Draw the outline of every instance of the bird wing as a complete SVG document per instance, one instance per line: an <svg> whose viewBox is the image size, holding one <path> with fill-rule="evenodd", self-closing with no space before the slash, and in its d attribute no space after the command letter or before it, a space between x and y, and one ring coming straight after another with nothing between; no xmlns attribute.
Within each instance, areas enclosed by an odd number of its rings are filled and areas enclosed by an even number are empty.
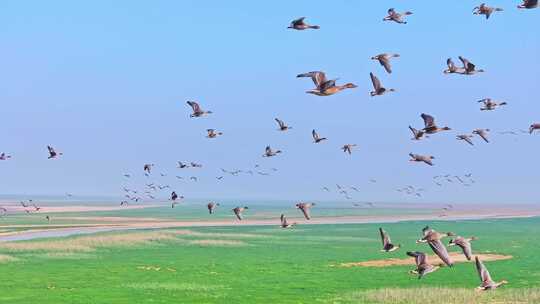
<svg viewBox="0 0 540 304"><path fill-rule="evenodd" d="M270 154L272 151L270 146L266 146L265 151L267 154Z"/></svg>
<svg viewBox="0 0 540 304"><path fill-rule="evenodd" d="M381 84L378 78L372 73L370 73L371 80L374 88L376 91L380 89L381 88Z"/></svg>
<svg viewBox="0 0 540 304"><path fill-rule="evenodd" d="M47 148L50 154L51 153L55 153L55 151L53 147L49 146L47 146Z"/></svg>
<svg viewBox="0 0 540 304"><path fill-rule="evenodd" d="M281 225L285 227L286 226L288 226L287 220L284 214L281 214L281 218L280 216L281 221Z"/></svg>
<svg viewBox="0 0 540 304"><path fill-rule="evenodd" d="M454 263L451 260L447 250L443 243L439 240L435 240L433 241L429 241L428 243L430 247L431 247L433 251L446 265L450 266Z"/></svg>
<svg viewBox="0 0 540 304"><path fill-rule="evenodd" d="M382 56L384 57L379 57L379 61L380 63L385 69L388 73L392 73L391 67L390 63L389 58Z"/></svg>
<svg viewBox="0 0 540 304"><path fill-rule="evenodd" d="M389 15L394 15L395 13L395 9L393 8L389 8L387 12L388 12Z"/></svg>
<svg viewBox="0 0 540 304"><path fill-rule="evenodd" d="M312 131L312 136L315 141L316 141L320 138L316 131L315 130L314 128Z"/></svg>
<svg viewBox="0 0 540 304"><path fill-rule="evenodd" d="M293 25L297 26L299 25L303 25L304 23L304 19L307 17L301 17L297 19L296 19L291 22L292 24Z"/></svg>
<svg viewBox="0 0 540 304"><path fill-rule="evenodd" d="M300 208L304 215L307 220L310 220L310 215L309 208L308 208L304 206L305 207L302 207Z"/></svg>
<svg viewBox="0 0 540 304"><path fill-rule="evenodd" d="M435 121L433 116L423 113L422 112L421 117L424 121L424 123L426 128L433 127L435 126Z"/></svg>
<svg viewBox="0 0 540 304"><path fill-rule="evenodd" d="M311 77L311 78L315 85L317 89L319 89L321 85L327 81L325 73L321 71L314 71L306 73L297 75L297 77Z"/></svg>
<svg viewBox="0 0 540 304"><path fill-rule="evenodd" d="M192 107L194 113L195 112L200 112L201 110L201 109L198 103L193 101L187 101L187 104Z"/></svg>
<svg viewBox="0 0 540 304"><path fill-rule="evenodd" d="M482 282L482 285L489 285L493 283L493 279L492 281L489 271L487 269L477 256L475 257L476 267L476 268Z"/></svg>
<svg viewBox="0 0 540 304"><path fill-rule="evenodd" d="M464 68L468 71L473 71L475 69L475 65L473 64L467 59L461 56L459 56L459 58L463 64Z"/></svg>
<svg viewBox="0 0 540 304"><path fill-rule="evenodd" d="M379 230L383 246L384 247L386 247L387 244L391 243L391 241L387 233L381 228L379 228Z"/></svg>
<svg viewBox="0 0 540 304"><path fill-rule="evenodd" d="M456 68L455 64L451 58L448 58L447 61L447 65L449 69L454 69Z"/></svg>
<svg viewBox="0 0 540 304"><path fill-rule="evenodd" d="M284 128L285 125L283 121L277 118L275 118L275 120L278 124L280 128Z"/></svg>

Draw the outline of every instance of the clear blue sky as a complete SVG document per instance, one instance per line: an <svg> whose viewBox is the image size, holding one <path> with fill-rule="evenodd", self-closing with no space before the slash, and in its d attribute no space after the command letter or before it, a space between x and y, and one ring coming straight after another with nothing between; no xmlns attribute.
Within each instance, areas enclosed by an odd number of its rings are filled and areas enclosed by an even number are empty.
<svg viewBox="0 0 540 304"><path fill-rule="evenodd" d="M393 190L408 184L429 189L422 201L483 202L538 202L540 136L500 136L497 131L526 129L532 121L540 122L540 103L538 99L540 39L536 29L540 10L517 11L518 1L489 1L506 9L487 20L470 12L479 1L446 1L434 4L418 1L226 1L90 1L13 1L0 3L0 97L2 108L0 150L13 155L13 160L0 162L0 194L34 194L119 195L121 187L144 182L142 164L156 163L156 172L167 172L169 177L148 179L167 184L188 197L208 197L288 199L334 199L338 195L320 192L321 186L339 184L359 186L358 200L412 201ZM319 69L343 82L354 82L360 87L327 98L303 93L313 87L309 79L295 79L296 74ZM422 142L412 142L407 125L421 126L421 112L433 114L439 123L455 129ZM460 55L465 56L488 72L473 77L443 76L446 58ZM248 169L258 162L263 168L276 167L281 171L270 177L227 177L220 183L215 180L220 167ZM439 174L462 174L472 172L478 183L473 187L434 187L430 177ZM474 148L455 140L455 133L468 132L475 128L489 128L493 131L490 145L477 140ZM398 52L402 57L394 61L394 73L390 76L369 57L384 52ZM386 86L395 88L397 93L375 98L369 97L371 71L378 75ZM414 11L407 25L381 22L389 7ZM302 15L322 28L317 31L293 31L285 29L291 20ZM196 100L215 114L203 119L190 119L186 100ZM509 105L494 112L480 112L476 100L486 97L507 101ZM435 155L435 167L408 163L408 152ZM206 165L201 171L181 171L174 168L177 160L193 160ZM269 160L261 157L267 143L285 153ZM287 133L277 132L274 117L280 117L295 128ZM46 160L48 143L66 154L59 160ZM206 128L221 129L226 135L212 141L204 137ZM314 146L310 133L313 127L330 140ZM176 182L175 174L199 176L200 183ZM346 142L360 145L350 157L338 149ZM134 175L129 183L121 176L125 171ZM371 177L378 180L376 186L368 182Z"/></svg>

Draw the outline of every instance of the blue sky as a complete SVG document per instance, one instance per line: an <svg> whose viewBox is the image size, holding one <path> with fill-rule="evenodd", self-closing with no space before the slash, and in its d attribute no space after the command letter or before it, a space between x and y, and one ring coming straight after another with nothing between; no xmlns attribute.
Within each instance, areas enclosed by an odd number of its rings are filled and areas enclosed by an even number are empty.
<svg viewBox="0 0 540 304"><path fill-rule="evenodd" d="M540 37L534 30L540 10L518 11L516 1L492 1L488 4L505 8L488 20L471 14L475 1L446 1L435 7L419 1L339 1L315 3L311 1L232 1L225 3L210 1L114 1L92 1L12 2L0 4L0 99L3 104L1 150L13 155L13 159L0 163L0 194L34 194L119 195L123 186L134 187L147 181L168 184L187 197L206 197L331 200L340 197L334 193L324 193L319 188L337 183L359 187L356 200L442 202L498 202L507 203L538 202L540 136L502 136L497 131L525 129L533 122L540 122L540 106L538 99ZM325 98L303 93L313 87L309 79L296 79L296 74L314 70L324 70L330 78L339 77L341 82L353 82L360 87ZM412 142L407 125L422 126L421 112L433 114L439 123L455 129L422 142ZM488 72L472 77L442 74L447 58L463 55ZM430 180L437 174L462 174L471 172L477 181L474 187L436 187ZM216 181L220 168L251 169L255 164L280 170L271 176L226 177L221 183ZM455 135L476 128L491 128L493 143L485 144L477 139L474 148L455 140ZM384 52L396 52L402 56L393 61L394 73L390 76L369 57ZM397 89L397 93L371 98L369 72L374 72L386 86ZM414 11L407 25L382 22L388 8ZM480 112L476 100L486 97L507 101L510 105L493 112ZM206 118L190 119L186 100L196 100L215 113ZM285 29L291 20L301 16L322 28L317 31L293 31ZM408 184L428 189L422 199L407 198L393 190ZM408 163L408 152L435 155L435 167ZM205 165L202 170L181 171L175 168L176 160L197 161ZM283 154L269 160L261 157L266 145L284 150ZM295 128L287 133L277 132L274 117L280 117ZM59 160L46 160L48 143L66 154ZM226 135L213 141L204 137L207 127L222 130ZM155 175L148 179L141 175L143 163L156 163ZM330 140L314 146L310 133L315 128ZM338 147L346 143L359 144L352 156L345 155ZM179 182L173 176L199 176L199 183ZM122 177L122 172L134 175L130 181ZM166 172L168 177L158 177L158 172Z"/></svg>

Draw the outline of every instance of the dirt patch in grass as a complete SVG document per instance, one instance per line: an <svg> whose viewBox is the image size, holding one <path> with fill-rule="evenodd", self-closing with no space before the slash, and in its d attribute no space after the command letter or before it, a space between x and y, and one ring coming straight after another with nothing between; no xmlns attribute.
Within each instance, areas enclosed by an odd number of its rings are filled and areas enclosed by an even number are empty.
<svg viewBox="0 0 540 304"><path fill-rule="evenodd" d="M201 239L199 240L195 240L189 241L189 244L204 246L244 246L248 245L248 244L242 241L234 240L217 240L205 239Z"/></svg>
<svg viewBox="0 0 540 304"><path fill-rule="evenodd" d="M373 260L360 262L342 263L338 265L341 267L386 267L393 266L414 265L415 263L414 258L387 258L389 259ZM508 255L492 254L475 254L483 261L488 261L505 260L513 258L512 256ZM454 252L449 253L451 259L455 262L459 263L466 262L471 262L474 260L468 261L462 253ZM445 265L436 255L428 255L429 262L435 265Z"/></svg>

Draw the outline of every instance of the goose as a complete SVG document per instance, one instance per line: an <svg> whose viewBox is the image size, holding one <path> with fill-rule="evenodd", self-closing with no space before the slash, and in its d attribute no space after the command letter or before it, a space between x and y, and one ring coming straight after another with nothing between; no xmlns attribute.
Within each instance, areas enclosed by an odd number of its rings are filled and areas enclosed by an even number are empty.
<svg viewBox="0 0 540 304"><path fill-rule="evenodd" d="M436 158L435 157L426 155L421 155L417 154L409 153L409 156L412 158L408 161L421 162L423 162L431 166L433 166L432 160Z"/></svg>
<svg viewBox="0 0 540 304"><path fill-rule="evenodd" d="M54 148L53 147L49 145L50 146L47 146L48 151L49 155L48 159L54 159L58 157L59 156L63 155L64 154L60 152L56 152Z"/></svg>
<svg viewBox="0 0 540 304"><path fill-rule="evenodd" d="M313 203L304 203L300 202L295 205L297 209L300 209L307 221L311 219L310 215L310 211L311 207L315 206L317 204Z"/></svg>
<svg viewBox="0 0 540 304"><path fill-rule="evenodd" d="M122 201L121 200L120 206L125 206L123 205L128 206L129 206L129 205L128 201L124 201L126 200Z"/></svg>
<svg viewBox="0 0 540 304"><path fill-rule="evenodd" d="M151 172L151 170L154 165L155 164L145 164L143 167L143 171L147 173L148 174L152 173Z"/></svg>
<svg viewBox="0 0 540 304"><path fill-rule="evenodd" d="M207 133L208 133L206 137L209 138L217 138L215 137L220 136L224 134L221 132L216 132L216 130L214 129L207 129Z"/></svg>
<svg viewBox="0 0 540 304"><path fill-rule="evenodd" d="M488 136L488 132L491 130L489 129L476 129L472 131L472 133L477 135L481 137L485 142L489 143Z"/></svg>
<svg viewBox="0 0 540 304"><path fill-rule="evenodd" d="M423 237L415 242L420 243L428 243L428 244L436 255L447 265L452 268L453 263L450 257L446 248L440 239L447 237L455 236L455 234L451 232L443 233L438 232L432 229L427 225L423 230Z"/></svg>
<svg viewBox="0 0 540 304"><path fill-rule="evenodd" d="M394 8L391 8L387 10L388 14L389 15L384 18L383 17L383 21L393 21L400 24L406 24L408 23L404 20L405 16L412 15L413 13L409 11L408 11L401 13L396 12Z"/></svg>
<svg viewBox="0 0 540 304"><path fill-rule="evenodd" d="M479 109L482 111L487 111L494 110L498 107L505 105L507 105L507 102L498 102L494 101L490 98L485 98L483 99L478 101L479 103L483 103L483 106Z"/></svg>
<svg viewBox="0 0 540 304"><path fill-rule="evenodd" d="M459 246L462 250L467 260L471 260L472 249L471 246L470 242L478 239L475 237L465 238L460 236L456 236L455 238L450 240L448 246Z"/></svg>
<svg viewBox="0 0 540 304"><path fill-rule="evenodd" d="M372 60L376 60L383 66L387 73L391 74L392 72L392 70L390 62L391 58L396 58L401 56L398 54L392 54L384 53L382 54L381 54L371 57Z"/></svg>
<svg viewBox="0 0 540 304"><path fill-rule="evenodd" d="M402 246L400 245L396 245L392 244L391 240L387 232L381 228L379 228L379 230L382 242L383 248L380 250L383 252L391 252L397 250Z"/></svg>
<svg viewBox="0 0 540 304"><path fill-rule="evenodd" d="M477 271L480 277L481 282L480 286L475 289L479 291L484 291L492 289L495 289L503 285L509 283L507 282L509 281L503 280L499 282L495 282L493 281L489 272L485 266L480 260L477 255L476 257L475 255L475 263Z"/></svg>
<svg viewBox="0 0 540 304"><path fill-rule="evenodd" d="M212 111L203 111L198 103L194 101L187 101L187 104L192 108L193 112L190 116L191 118L196 117L201 117L210 114L212 114Z"/></svg>
<svg viewBox="0 0 540 304"><path fill-rule="evenodd" d="M208 207L209 214L213 214L214 213L216 208L221 205L218 203L211 202L207 204L207 209Z"/></svg>
<svg viewBox="0 0 540 304"><path fill-rule="evenodd" d="M463 64L464 72L461 74L467 75L471 75L483 72L485 71L483 69L479 69L477 70L475 65L473 64L467 59L461 56L458 57Z"/></svg>
<svg viewBox="0 0 540 304"><path fill-rule="evenodd" d="M190 162L191 167L194 168L202 168L202 164L201 164L194 162Z"/></svg>
<svg viewBox="0 0 540 304"><path fill-rule="evenodd" d="M412 140L421 140L424 136L425 134L426 133L422 130L419 130L410 126L409 127L410 131L413 133L413 137ZM428 136L426 136L424 137L428 138Z"/></svg>
<svg viewBox="0 0 540 304"><path fill-rule="evenodd" d="M370 77L372 82L373 88L374 86L374 91L371 91L370 94L372 96L378 96L383 95L387 92L395 92L395 90L393 89L387 89L382 86L380 80L372 73L370 73Z"/></svg>
<svg viewBox="0 0 540 304"><path fill-rule="evenodd" d="M304 21L306 17L302 17L292 21L288 27L288 29L302 30L311 29L320 29L320 26L316 25L310 25L306 23Z"/></svg>
<svg viewBox="0 0 540 304"><path fill-rule="evenodd" d="M296 226L296 222L292 223L289 223L286 218L284 214L281 214L280 219L281 222L280 227L283 228L292 228L295 224Z"/></svg>
<svg viewBox="0 0 540 304"><path fill-rule="evenodd" d="M448 68L442 72L445 74L453 74L451 73L463 74L465 71L465 69L460 67L457 67L451 58L448 58L447 60L447 64Z"/></svg>
<svg viewBox="0 0 540 304"><path fill-rule="evenodd" d="M529 130L529 134L531 134L536 130L540 130L540 123L534 123L530 125Z"/></svg>
<svg viewBox="0 0 540 304"><path fill-rule="evenodd" d="M473 9L473 14L476 15L485 15L486 19L489 19L492 13L494 12L503 11L503 9L501 8L487 6L485 3L483 3Z"/></svg>
<svg viewBox="0 0 540 304"><path fill-rule="evenodd" d="M523 0L522 4L518 5L517 8L520 9L530 9L537 8L538 6L538 0Z"/></svg>
<svg viewBox="0 0 540 304"><path fill-rule="evenodd" d="M2 152L0 155L0 160L7 160L11 158L11 155L7 155L6 153Z"/></svg>
<svg viewBox="0 0 540 304"><path fill-rule="evenodd" d="M246 206L244 207L236 207L233 209L232 210L234 214L235 214L238 219L238 220L242 220L243 218L242 214L245 210L250 209Z"/></svg>
<svg viewBox="0 0 540 304"><path fill-rule="evenodd" d="M418 279L422 278L426 275L435 271L440 268L439 266L435 266L431 265L428 261L427 255L426 254L422 252L416 251L412 252L411 251L407 252L407 256L408 255L415 258L415 263L417 268L409 272L413 274L418 274Z"/></svg>
<svg viewBox="0 0 540 304"><path fill-rule="evenodd" d="M433 134L444 131L448 131L452 129L446 126L441 128L440 128L436 125L434 117L430 115L423 113L420 115L424 122L424 128L422 129L425 133L429 134Z"/></svg>
<svg viewBox="0 0 540 304"><path fill-rule="evenodd" d="M171 196L171 198L170 198L173 202L177 200L179 196L177 194L175 191L172 191Z"/></svg>
<svg viewBox="0 0 540 304"><path fill-rule="evenodd" d="M185 168L189 168L189 165L186 164L180 161L177 161L177 168L183 169Z"/></svg>
<svg viewBox="0 0 540 304"><path fill-rule="evenodd" d="M352 153L352 148L358 146L355 144L346 144L344 145L343 145L341 149L344 151L342 152L348 153L350 156Z"/></svg>
<svg viewBox="0 0 540 304"><path fill-rule="evenodd" d="M456 138L458 140L462 140L466 142L471 145L475 145L474 144L471 139L475 136L467 134L459 134L461 135L457 135Z"/></svg>
<svg viewBox="0 0 540 304"><path fill-rule="evenodd" d="M317 133L315 129L313 129L312 132L312 136L314 140L314 143L319 143L325 140L327 140L327 138L325 137L320 137L318 133Z"/></svg>
<svg viewBox="0 0 540 304"><path fill-rule="evenodd" d="M329 96L339 92L345 89L354 88L358 87L352 83L347 83L344 85L336 85L336 79L331 80L327 80L325 73L320 71L313 71L306 73L298 74L296 78L306 77L310 77L315 84L316 88L311 90L306 91L306 93L315 95L320 96Z"/></svg>
<svg viewBox="0 0 540 304"><path fill-rule="evenodd" d="M275 156L280 153L282 153L282 151L280 150L273 151L270 146L267 146L265 149L265 154L264 152L263 157L271 157Z"/></svg>
<svg viewBox="0 0 540 304"><path fill-rule="evenodd" d="M287 126L283 121L277 118L275 118L275 120L278 124L279 125L279 129L277 130L282 131L286 131L290 129L292 129L292 127Z"/></svg>

